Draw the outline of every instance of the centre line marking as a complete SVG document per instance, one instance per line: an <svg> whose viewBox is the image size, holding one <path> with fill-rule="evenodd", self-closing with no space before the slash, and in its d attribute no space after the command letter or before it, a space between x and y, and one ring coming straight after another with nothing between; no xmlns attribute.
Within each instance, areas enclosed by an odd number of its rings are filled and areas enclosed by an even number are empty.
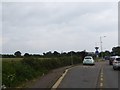
<svg viewBox="0 0 120 90"><path fill-rule="evenodd" d="M103 87L103 83L100 83L100 87Z"/></svg>
<svg viewBox="0 0 120 90"><path fill-rule="evenodd" d="M101 78L103 78L103 74L101 74Z"/></svg>
<svg viewBox="0 0 120 90"><path fill-rule="evenodd" d="M100 78L101 81L103 81L103 78Z"/></svg>
<svg viewBox="0 0 120 90"><path fill-rule="evenodd" d="M104 73L103 72L103 68L101 68L100 75L99 79L100 77L99 82L100 80L99 84L100 90L102 90L104 82L104 78L103 77Z"/></svg>

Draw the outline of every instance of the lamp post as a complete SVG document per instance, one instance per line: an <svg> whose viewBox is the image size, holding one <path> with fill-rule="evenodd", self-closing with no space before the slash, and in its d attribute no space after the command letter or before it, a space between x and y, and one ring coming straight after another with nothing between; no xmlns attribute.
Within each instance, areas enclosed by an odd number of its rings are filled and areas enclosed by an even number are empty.
<svg viewBox="0 0 120 90"><path fill-rule="evenodd" d="M100 36L100 42L101 54L102 60L103 58L103 52L102 54L103 50L101 49L103 49L102 42L103 44L102 39L103 38L107 36Z"/></svg>
<svg viewBox="0 0 120 90"><path fill-rule="evenodd" d="M71 53L71 65L73 65L73 59L72 50Z"/></svg>

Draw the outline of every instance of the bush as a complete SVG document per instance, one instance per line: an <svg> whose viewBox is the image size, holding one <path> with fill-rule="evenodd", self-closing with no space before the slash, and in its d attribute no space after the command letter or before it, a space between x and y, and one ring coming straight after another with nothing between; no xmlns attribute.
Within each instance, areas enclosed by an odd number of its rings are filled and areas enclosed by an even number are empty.
<svg viewBox="0 0 120 90"><path fill-rule="evenodd" d="M2 67L3 65L2 72L3 75L2 80L3 78L2 82L5 86L9 87L13 87L17 86L22 83L26 81L26 80L30 80L38 76L41 76L44 72L44 74L48 72L49 70L65 66L71 65L71 61L73 61L73 64L76 64L81 63L81 59L79 57L75 56L71 57L73 58L66 56L64 56L64 57L44 59L40 59L31 57L27 57L23 58L24 59L20 61L4 62L3 63Z"/></svg>
<svg viewBox="0 0 120 90"><path fill-rule="evenodd" d="M9 62L3 62L2 69L2 84L3 84L7 86L12 86L9 84L14 83L14 78L13 80L9 80L12 79L12 76L10 79L10 76L15 75L15 70L13 66L13 63Z"/></svg>

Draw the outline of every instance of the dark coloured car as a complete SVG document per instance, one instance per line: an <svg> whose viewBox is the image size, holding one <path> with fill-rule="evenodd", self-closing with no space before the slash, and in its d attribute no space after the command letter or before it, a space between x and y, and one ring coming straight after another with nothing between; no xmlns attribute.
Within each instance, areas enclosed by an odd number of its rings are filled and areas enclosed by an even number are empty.
<svg viewBox="0 0 120 90"><path fill-rule="evenodd" d="M113 60L114 60L116 56L111 56L109 60L109 65L113 65Z"/></svg>
<svg viewBox="0 0 120 90"><path fill-rule="evenodd" d="M105 56L104 59L106 60L110 60L110 56Z"/></svg>
<svg viewBox="0 0 120 90"><path fill-rule="evenodd" d="M115 70L120 69L120 56L118 56L114 59L113 64L113 69Z"/></svg>

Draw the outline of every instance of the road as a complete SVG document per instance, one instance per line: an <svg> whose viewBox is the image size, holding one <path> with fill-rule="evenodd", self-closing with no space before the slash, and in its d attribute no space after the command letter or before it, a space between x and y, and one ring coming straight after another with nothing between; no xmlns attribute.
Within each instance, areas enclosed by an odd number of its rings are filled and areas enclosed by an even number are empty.
<svg viewBox="0 0 120 90"><path fill-rule="evenodd" d="M115 89L118 90L117 87L118 89L118 83L119 85L118 81L119 77L118 79L119 73L120 71L115 71L113 70L111 65L109 65L108 61L103 61L101 62L96 62L94 66L85 65L81 65L73 67L74 68L69 69L67 73L59 85L58 88L111 88L115 90Z"/></svg>

